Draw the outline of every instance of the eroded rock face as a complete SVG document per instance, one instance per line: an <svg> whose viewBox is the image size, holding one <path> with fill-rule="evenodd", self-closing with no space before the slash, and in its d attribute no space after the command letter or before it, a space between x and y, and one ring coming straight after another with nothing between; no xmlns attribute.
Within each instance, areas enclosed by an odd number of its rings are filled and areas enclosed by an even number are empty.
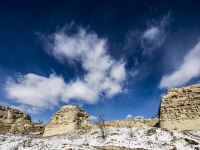
<svg viewBox="0 0 200 150"><path fill-rule="evenodd" d="M155 127L158 123L158 118L153 118L155 119L136 119L120 120L106 121L105 124L106 127L124 128L129 127L127 128L132 127ZM99 128L98 125L93 125L92 128Z"/></svg>
<svg viewBox="0 0 200 150"><path fill-rule="evenodd" d="M38 132L43 130L43 125L35 123L31 121L31 117L25 113L19 110L12 108L0 105L0 130L1 134L3 132L20 133L24 134L25 133L34 132Z"/></svg>
<svg viewBox="0 0 200 150"><path fill-rule="evenodd" d="M62 134L67 133L65 132L70 131L85 128L89 125L89 119L88 115L85 111L80 108L76 106L70 105L66 105L62 107L61 108L61 109L53 115L49 123L45 126L45 130L43 136L50 136Z"/></svg>
<svg viewBox="0 0 200 150"><path fill-rule="evenodd" d="M159 123L161 128L172 129L185 130L196 129L200 129L200 84L196 84L194 85L181 88L176 88L169 90L167 94L164 96L162 98L160 109L160 123Z"/></svg>

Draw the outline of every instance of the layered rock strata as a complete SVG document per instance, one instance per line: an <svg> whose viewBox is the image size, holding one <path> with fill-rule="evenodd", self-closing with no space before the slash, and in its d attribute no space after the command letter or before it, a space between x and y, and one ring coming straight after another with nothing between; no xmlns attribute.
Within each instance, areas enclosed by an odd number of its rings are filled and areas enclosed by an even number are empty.
<svg viewBox="0 0 200 150"><path fill-rule="evenodd" d="M155 127L158 123L159 119L158 121L158 118L153 118L155 119L136 119L120 120L106 121L105 124L106 127L124 128L137 127ZM92 128L98 128L98 125L93 125Z"/></svg>
<svg viewBox="0 0 200 150"><path fill-rule="evenodd" d="M161 128L172 129L185 130L196 129L200 129L200 84L196 84L194 85L181 88L174 88L169 90L166 95L162 97L161 105L160 106L160 120L159 124Z"/></svg>
<svg viewBox="0 0 200 150"><path fill-rule="evenodd" d="M89 124L89 119L88 115L85 111L80 108L76 106L70 105L66 105L62 107L61 108L61 109L52 116L50 121L49 122L45 127L45 130L43 136L51 136L56 135L63 134L69 131L71 131L79 129L87 128Z"/></svg>
<svg viewBox="0 0 200 150"><path fill-rule="evenodd" d="M19 133L23 134L31 132L42 132L44 128L42 124L32 122L31 117L25 113L19 110L12 108L0 105L0 132L3 133L9 132L14 133Z"/></svg>

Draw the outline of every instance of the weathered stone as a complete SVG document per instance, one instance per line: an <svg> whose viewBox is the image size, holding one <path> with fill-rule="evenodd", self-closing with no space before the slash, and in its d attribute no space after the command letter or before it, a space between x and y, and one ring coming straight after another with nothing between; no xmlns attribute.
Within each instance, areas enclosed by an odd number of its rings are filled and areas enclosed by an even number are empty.
<svg viewBox="0 0 200 150"><path fill-rule="evenodd" d="M172 129L185 130L196 129L200 129L200 84L196 84L194 85L181 88L174 88L169 90L166 95L162 97L162 99L160 107L160 120L159 124L161 128Z"/></svg>
<svg viewBox="0 0 200 150"><path fill-rule="evenodd" d="M76 106L70 105L66 105L62 107L61 108L61 109L53 115L49 123L45 126L45 130L43 136L51 136L61 134L67 133L65 132L70 131L85 128L89 125L89 119L88 115L85 111L80 108Z"/></svg>
<svg viewBox="0 0 200 150"><path fill-rule="evenodd" d="M43 131L43 125L35 123L31 121L31 117L25 113L19 110L12 108L0 105L0 130L1 134L3 132L20 133L24 134L22 133L34 132Z"/></svg>
<svg viewBox="0 0 200 150"><path fill-rule="evenodd" d="M146 136L150 136L156 134L156 129L152 129L154 128L147 130L146 135Z"/></svg>
<svg viewBox="0 0 200 150"><path fill-rule="evenodd" d="M118 128L129 127L127 128L134 127L152 127L157 126L155 125L159 122L158 118L153 118L155 119L132 119L124 120L120 120L106 121L105 124L106 127L113 127ZM98 126L97 125L93 125L92 128L98 128Z"/></svg>

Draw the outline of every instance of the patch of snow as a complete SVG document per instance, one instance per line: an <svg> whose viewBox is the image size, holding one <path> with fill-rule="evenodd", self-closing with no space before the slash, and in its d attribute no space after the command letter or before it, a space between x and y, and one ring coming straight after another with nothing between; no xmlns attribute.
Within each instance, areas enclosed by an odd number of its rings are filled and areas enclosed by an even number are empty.
<svg viewBox="0 0 200 150"><path fill-rule="evenodd" d="M129 148L144 148L150 150L166 150L173 149L175 146L179 150L191 150L196 148L200 148L200 140L197 139L200 135L200 130L194 132L192 131L188 132L188 134L176 131L166 131L159 128L144 127L142 128L132 128L133 137L130 137L130 128L107 128L107 136L104 141L101 137L99 129L95 129L88 131L84 132L80 130L74 131L69 132L63 135L45 138L34 138L29 136L11 135L13 134L0 135L0 150L11 150L15 149L26 150L35 150L39 149L48 150L62 150L70 148L74 150L78 149L85 150L94 150L98 147L105 146L118 146L122 147L123 146ZM189 143L185 139L194 140L198 144L193 144ZM151 134L147 133L152 130Z"/></svg>

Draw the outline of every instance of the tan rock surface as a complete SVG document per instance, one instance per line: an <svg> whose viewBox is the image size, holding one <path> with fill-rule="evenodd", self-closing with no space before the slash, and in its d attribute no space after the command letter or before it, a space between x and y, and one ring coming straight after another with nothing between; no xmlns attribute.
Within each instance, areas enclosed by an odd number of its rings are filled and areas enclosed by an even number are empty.
<svg viewBox="0 0 200 150"><path fill-rule="evenodd" d="M159 120L156 118L152 119L132 119L124 120L120 120L106 121L105 124L106 127L113 127L117 128L130 127L152 127L156 126ZM98 126L97 125L93 125L92 128L98 128Z"/></svg>
<svg viewBox="0 0 200 150"><path fill-rule="evenodd" d="M61 109L53 115L49 123L45 126L45 130L43 136L50 136L62 134L67 133L65 132L75 130L77 129L86 128L89 124L89 119L88 115L85 111L80 108L76 106L70 105L66 105L62 107L61 108Z"/></svg>
<svg viewBox="0 0 200 150"><path fill-rule="evenodd" d="M196 129L200 129L200 84L196 84L194 85L181 88L174 88L168 91L166 95L162 97L162 99L160 109L160 123L159 123L161 128L172 129L185 130Z"/></svg>
<svg viewBox="0 0 200 150"><path fill-rule="evenodd" d="M23 133L43 131L43 125L35 123L31 121L31 117L25 113L19 110L12 108L0 105L0 130L1 134L3 132L20 133L24 134Z"/></svg>

